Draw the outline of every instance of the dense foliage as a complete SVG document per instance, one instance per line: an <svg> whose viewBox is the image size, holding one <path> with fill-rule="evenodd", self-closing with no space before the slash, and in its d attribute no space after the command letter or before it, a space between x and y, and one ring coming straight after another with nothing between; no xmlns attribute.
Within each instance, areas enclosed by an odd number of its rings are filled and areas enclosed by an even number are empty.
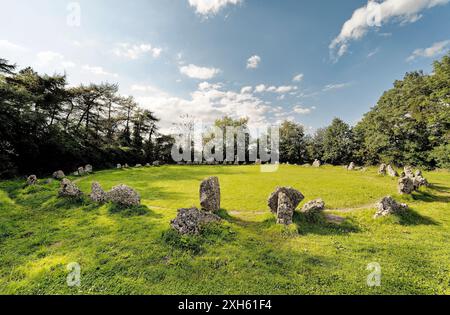
<svg viewBox="0 0 450 315"><path fill-rule="evenodd" d="M39 174L46 173L59 169L70 170L89 163L99 168L112 166L116 163L142 163L157 160L168 160L173 139L159 134L156 124L158 120L150 111L141 109L132 97L119 96L117 85L107 83L73 87L67 87L66 77L61 75L43 76L28 68L18 71L4 59L0 59L0 176L4 177L31 172Z"/></svg>
<svg viewBox="0 0 450 315"><path fill-rule="evenodd" d="M171 136L159 134L157 124L158 120L150 111L141 109L133 98L119 95L117 85L106 83L68 87L65 75L41 75L28 68L19 71L5 60L0 58L0 178L31 173L48 173L58 169L70 170L87 163L93 164L98 168L110 167L118 163L141 164L158 160L171 163L170 153L174 140ZM280 161L301 164L317 159L330 164L347 164L352 161L370 165L385 162L401 165L408 164L431 168L435 167L450 168L450 54L434 63L434 73L413 72L407 73L403 80L396 81L393 88L383 94L376 106L371 109L354 128L339 119L334 119L330 126L318 130L314 136L305 135L303 126L286 120L280 127ZM248 118L234 120L228 116L216 121L215 125L225 130L225 126L247 126ZM187 118L189 127L192 122Z"/></svg>

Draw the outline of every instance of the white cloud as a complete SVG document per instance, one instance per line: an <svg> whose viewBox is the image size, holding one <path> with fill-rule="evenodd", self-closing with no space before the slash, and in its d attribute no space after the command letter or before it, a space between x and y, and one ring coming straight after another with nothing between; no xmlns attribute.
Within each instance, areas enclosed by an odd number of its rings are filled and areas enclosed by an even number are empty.
<svg viewBox="0 0 450 315"><path fill-rule="evenodd" d="M253 91L253 87L249 86L246 86L241 89L241 93L244 94L252 93Z"/></svg>
<svg viewBox="0 0 450 315"><path fill-rule="evenodd" d="M342 89L351 86L351 84L349 81L348 83L330 84L326 85L323 89L324 93L325 92L333 90Z"/></svg>
<svg viewBox="0 0 450 315"><path fill-rule="evenodd" d="M204 16L213 15L217 14L219 11L228 5L236 5L242 2L244 0L188 0L190 6L195 8L197 13Z"/></svg>
<svg viewBox="0 0 450 315"><path fill-rule="evenodd" d="M255 55L251 57L247 60L247 69L254 69L258 68L259 65L261 61L261 58L257 55Z"/></svg>
<svg viewBox="0 0 450 315"><path fill-rule="evenodd" d="M418 20L422 11L439 5L446 5L450 0L386 0L379 2L369 0L366 6L361 7L354 11L352 17L343 24L340 34L332 41L329 47L332 57L336 61L348 51L349 42L363 38L371 28L380 27L384 24L393 21L398 22L402 24L407 23L412 23Z"/></svg>
<svg viewBox="0 0 450 315"><path fill-rule="evenodd" d="M215 76L221 72L220 69L204 67L197 66L192 64L191 64L187 66L182 66L180 69L180 73L181 73L191 78L206 80L214 78Z"/></svg>
<svg viewBox="0 0 450 315"><path fill-rule="evenodd" d="M268 92L275 93L283 94L298 90L298 87L296 86L281 86L277 87L275 86L271 86L267 87L266 85L262 84L259 85L255 87L255 92L258 93Z"/></svg>
<svg viewBox="0 0 450 315"><path fill-rule="evenodd" d="M450 48L450 40L444 40L446 41L442 41L434 43L431 47L420 49L416 49L412 54L412 55L407 58L407 61L410 62L414 60L419 57L431 58L437 56L445 54Z"/></svg>
<svg viewBox="0 0 450 315"><path fill-rule="evenodd" d="M43 51L36 54L36 65L39 69L45 71L63 71L69 68L73 68L77 65L71 61L66 59L65 56L57 52L51 51Z"/></svg>
<svg viewBox="0 0 450 315"><path fill-rule="evenodd" d="M26 48L22 46L11 42L7 40L0 40L0 49L3 50L13 51L17 52L21 52L26 51Z"/></svg>
<svg viewBox="0 0 450 315"><path fill-rule="evenodd" d="M179 122L181 116L187 114L197 120L207 124L213 123L216 119L226 115L234 118L249 117L252 126L265 125L268 121L267 116L270 112L271 108L259 98L249 93L245 93L227 90L220 84L212 84L207 82L203 82L198 85L198 89L191 93L188 99L173 96L156 88L143 85L135 85L133 90L148 91L143 95L136 97L137 101L143 106L153 111L161 120L161 127L163 132L169 132L173 124Z"/></svg>
<svg viewBox="0 0 450 315"><path fill-rule="evenodd" d="M161 54L163 48L154 47L150 44L145 43L139 44L121 43L112 51L116 56L123 57L128 59L135 60L140 58L146 55L150 55L154 58L158 58Z"/></svg>
<svg viewBox="0 0 450 315"><path fill-rule="evenodd" d="M107 76L111 76L116 78L120 76L119 75L115 73L113 73L106 71L101 67L100 66L96 66L84 65L82 68L83 70L91 73L95 75Z"/></svg>
<svg viewBox="0 0 450 315"><path fill-rule="evenodd" d="M378 48L376 48L376 49L368 53L367 58L370 58L379 53L380 49Z"/></svg>
<svg viewBox="0 0 450 315"><path fill-rule="evenodd" d="M299 74L295 76L294 75L293 82L301 82L303 79L304 78L304 74Z"/></svg>
<svg viewBox="0 0 450 315"><path fill-rule="evenodd" d="M305 115L310 114L314 108L306 108L298 105L294 107L293 110L296 114Z"/></svg>

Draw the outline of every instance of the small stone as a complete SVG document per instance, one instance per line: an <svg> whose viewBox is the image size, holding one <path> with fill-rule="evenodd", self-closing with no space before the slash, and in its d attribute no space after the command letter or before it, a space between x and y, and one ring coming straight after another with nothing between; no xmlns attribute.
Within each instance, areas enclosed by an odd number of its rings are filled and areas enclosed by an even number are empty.
<svg viewBox="0 0 450 315"><path fill-rule="evenodd" d="M378 174L381 175L386 175L387 173L387 165L383 163L384 164L381 164L378 170Z"/></svg>
<svg viewBox="0 0 450 315"><path fill-rule="evenodd" d="M409 166L405 166L404 168L404 172L405 176L410 178L414 178L414 174L412 168Z"/></svg>
<svg viewBox="0 0 450 315"><path fill-rule="evenodd" d="M30 175L27 179L26 183L27 183L28 186L33 186L37 184L38 180L36 175Z"/></svg>
<svg viewBox="0 0 450 315"><path fill-rule="evenodd" d="M122 169L122 165L121 164L117 164L116 168L118 169Z"/></svg>
<svg viewBox="0 0 450 315"><path fill-rule="evenodd" d="M411 194L414 190L414 183L412 179L406 176L399 179L398 185L398 189L400 194Z"/></svg>
<svg viewBox="0 0 450 315"><path fill-rule="evenodd" d="M160 166L160 162L158 161L154 161L153 164L153 166Z"/></svg>
<svg viewBox="0 0 450 315"><path fill-rule="evenodd" d="M220 188L219 179L216 177L211 177L206 179L201 183L200 188L200 202L202 210L214 213L220 211L220 199L221 197L220 192Z"/></svg>
<svg viewBox="0 0 450 315"><path fill-rule="evenodd" d="M88 164L84 167L86 168L84 169L87 174L89 174L93 173L93 169L92 165Z"/></svg>
<svg viewBox="0 0 450 315"><path fill-rule="evenodd" d="M101 185L97 182L93 182L92 185L90 197L91 200L95 202L102 203L106 202L107 200L107 196L106 192L102 189Z"/></svg>
<svg viewBox="0 0 450 315"><path fill-rule="evenodd" d="M317 159L313 162L312 166L317 168L320 167L321 167L321 162Z"/></svg>
<svg viewBox="0 0 450 315"><path fill-rule="evenodd" d="M393 177L397 177L399 176L397 171L394 170L391 165L388 165L387 168L387 172L389 176Z"/></svg>
<svg viewBox="0 0 450 315"><path fill-rule="evenodd" d="M112 188L112 190L107 193L107 200L122 206L127 207L139 206L140 204L140 196L136 191L129 187L125 185L119 185Z"/></svg>
<svg viewBox="0 0 450 315"><path fill-rule="evenodd" d="M61 183L60 187L59 194L60 197L71 198L81 198L83 194L81 190L78 188L76 184L65 178L64 178Z"/></svg>
<svg viewBox="0 0 450 315"><path fill-rule="evenodd" d="M140 168L143 166L141 164L137 164L136 163L135 168Z"/></svg>
<svg viewBox="0 0 450 315"><path fill-rule="evenodd" d="M351 171L355 170L356 166L354 162L351 162L347 168L347 170Z"/></svg>
<svg viewBox="0 0 450 315"><path fill-rule="evenodd" d="M374 217L376 218L380 217L399 213L409 208L406 204L396 202L391 196L387 196L382 199L377 205L377 211Z"/></svg>
<svg viewBox="0 0 450 315"><path fill-rule="evenodd" d="M220 219L217 215L202 211L196 208L192 208L184 209L178 209L177 217L171 221L171 227L177 231L181 234L186 235L186 234L193 235L198 235L200 232L202 227L206 224L220 221Z"/></svg>
<svg viewBox="0 0 450 315"><path fill-rule="evenodd" d="M60 180L66 177L65 176L65 175L63 171L61 170L57 170L59 171L54 172L52 176L55 179Z"/></svg>
<svg viewBox="0 0 450 315"><path fill-rule="evenodd" d="M79 167L77 171L79 176L82 176L86 174L86 172L84 168L85 167Z"/></svg>
<svg viewBox="0 0 450 315"><path fill-rule="evenodd" d="M315 215L324 211L325 209L325 204L323 200L321 199L315 199L305 204L302 208L301 212L308 216L313 215Z"/></svg>
<svg viewBox="0 0 450 315"><path fill-rule="evenodd" d="M149 167L151 166L150 163L145 163L147 164L144 166Z"/></svg>

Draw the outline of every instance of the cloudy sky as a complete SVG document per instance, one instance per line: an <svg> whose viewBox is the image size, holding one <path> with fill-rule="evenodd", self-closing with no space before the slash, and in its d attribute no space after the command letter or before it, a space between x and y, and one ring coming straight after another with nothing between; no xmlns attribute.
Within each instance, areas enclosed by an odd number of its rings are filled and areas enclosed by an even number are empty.
<svg viewBox="0 0 450 315"><path fill-rule="evenodd" d="M21 67L30 65L44 73L66 72L70 84L108 81L120 83L121 94L134 95L142 106L153 110L162 120L164 126L168 126L182 115L188 114L207 123L222 115L248 116L253 124L275 123L285 119L291 119L303 124L311 131L328 124L335 117L340 117L351 124L356 123L391 85L397 79L401 79L405 72L418 69L430 72L432 62L450 50L450 0L381 0L377 1L351 0L334 1L326 0L128 0L84 0L76 2L60 0L11 1L1 0L2 16L0 23L0 56L16 63Z"/></svg>

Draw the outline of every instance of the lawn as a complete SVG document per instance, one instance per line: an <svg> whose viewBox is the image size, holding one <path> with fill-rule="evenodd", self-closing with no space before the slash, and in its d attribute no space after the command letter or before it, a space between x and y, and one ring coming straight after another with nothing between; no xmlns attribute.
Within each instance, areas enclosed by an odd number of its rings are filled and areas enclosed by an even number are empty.
<svg viewBox="0 0 450 315"><path fill-rule="evenodd" d="M169 166L103 171L75 180L80 188L88 195L92 181L98 181L106 189L121 183L134 187L142 196L142 202L148 209L144 212L115 212L111 205L99 206L88 201L74 202L57 198L58 182L44 183L31 187L24 187L25 180L0 182L0 294L450 294L450 173L446 171L424 172L432 186L408 196L396 195L396 179L377 175L375 168L350 172L341 167L316 168L284 165L275 173L261 173L258 166L245 166ZM169 221L175 217L177 208L199 206L198 191L201 180L212 175L219 177L222 191L223 224L206 229L202 237L179 237L169 231ZM279 185L295 187L306 196L303 203L319 197L326 202L327 212L345 217L346 221L341 226L325 222L307 223L296 213L294 226L286 227L277 226L266 205L268 195ZM375 202L386 195L391 195L410 206L410 213L373 220ZM378 262L382 269L382 282L380 287L370 287L366 284L367 264ZM66 285L67 265L76 261L81 267L81 287L70 287Z"/></svg>

